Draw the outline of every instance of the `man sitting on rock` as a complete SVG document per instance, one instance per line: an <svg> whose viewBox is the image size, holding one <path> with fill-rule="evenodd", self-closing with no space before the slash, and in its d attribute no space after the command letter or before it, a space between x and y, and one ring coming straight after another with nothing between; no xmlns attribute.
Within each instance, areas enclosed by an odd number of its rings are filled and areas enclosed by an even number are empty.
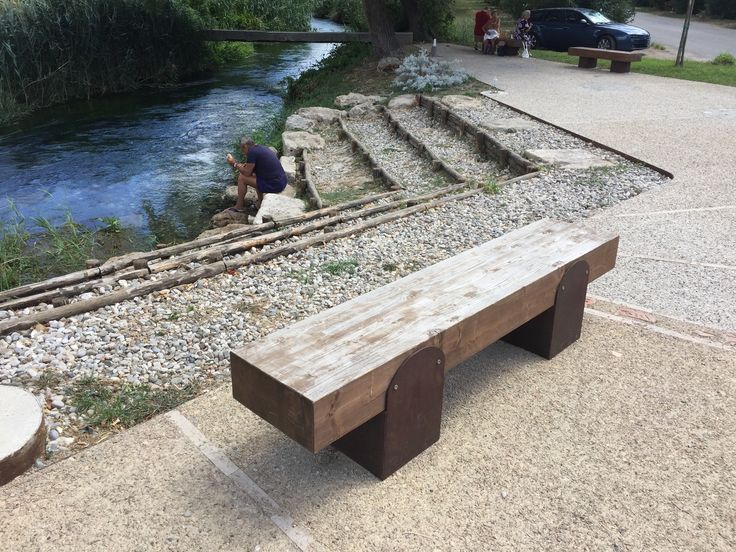
<svg viewBox="0 0 736 552"><path fill-rule="evenodd" d="M246 159L246 163L237 163L231 154L227 154L227 162L238 171L238 191L236 205L228 210L242 213L245 212L245 197L248 185L257 191L257 200L256 207L259 208L263 199L263 195L267 193L281 193L287 185L287 177L279 160L275 153L266 146L258 145L250 138L245 137L240 140L241 150Z"/></svg>

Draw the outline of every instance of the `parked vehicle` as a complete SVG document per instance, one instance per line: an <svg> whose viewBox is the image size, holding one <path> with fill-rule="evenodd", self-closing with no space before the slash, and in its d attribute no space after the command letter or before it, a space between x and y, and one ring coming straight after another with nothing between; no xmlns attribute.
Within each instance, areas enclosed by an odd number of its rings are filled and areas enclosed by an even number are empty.
<svg viewBox="0 0 736 552"><path fill-rule="evenodd" d="M650 33L644 29L630 25L613 22L597 11L580 8L550 8L532 10L530 19L536 47L565 51L570 47L593 47L629 51L648 48L650 44Z"/></svg>

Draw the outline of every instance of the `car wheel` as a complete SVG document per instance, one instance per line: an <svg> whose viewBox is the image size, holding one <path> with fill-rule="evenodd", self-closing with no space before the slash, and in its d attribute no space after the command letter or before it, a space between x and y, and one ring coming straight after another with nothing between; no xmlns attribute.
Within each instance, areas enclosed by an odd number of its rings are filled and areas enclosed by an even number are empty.
<svg viewBox="0 0 736 552"><path fill-rule="evenodd" d="M616 42L614 38L608 35L604 35L598 39L597 48L601 49L605 49L616 50Z"/></svg>

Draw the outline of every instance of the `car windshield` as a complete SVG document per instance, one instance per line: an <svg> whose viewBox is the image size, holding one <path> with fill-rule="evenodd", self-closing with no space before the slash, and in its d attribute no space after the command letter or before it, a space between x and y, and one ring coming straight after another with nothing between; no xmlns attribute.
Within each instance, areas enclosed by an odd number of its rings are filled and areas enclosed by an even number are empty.
<svg viewBox="0 0 736 552"><path fill-rule="evenodd" d="M611 21L599 12L586 12L585 14L588 19L594 24L602 24L611 23Z"/></svg>

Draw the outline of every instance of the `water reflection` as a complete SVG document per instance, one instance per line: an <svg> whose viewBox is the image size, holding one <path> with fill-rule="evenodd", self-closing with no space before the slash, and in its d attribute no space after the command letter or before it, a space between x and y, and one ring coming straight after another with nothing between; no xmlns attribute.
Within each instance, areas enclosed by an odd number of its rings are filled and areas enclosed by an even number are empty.
<svg viewBox="0 0 736 552"><path fill-rule="evenodd" d="M27 219L39 216L60 222L68 210L77 221L92 225L100 217L117 217L125 224L153 234L161 241L192 237L208 222L212 206L231 179L231 170L222 160L240 134L250 132L281 107L284 77L294 77L320 60L335 46L327 44L298 44L294 45L256 45L256 54L238 65L229 66L211 78L189 82L163 91L146 91L75 103L39 112L14 126L0 130L0 220L7 221L13 217L9 199ZM337 24L315 20L313 26L319 30L342 30Z"/></svg>

